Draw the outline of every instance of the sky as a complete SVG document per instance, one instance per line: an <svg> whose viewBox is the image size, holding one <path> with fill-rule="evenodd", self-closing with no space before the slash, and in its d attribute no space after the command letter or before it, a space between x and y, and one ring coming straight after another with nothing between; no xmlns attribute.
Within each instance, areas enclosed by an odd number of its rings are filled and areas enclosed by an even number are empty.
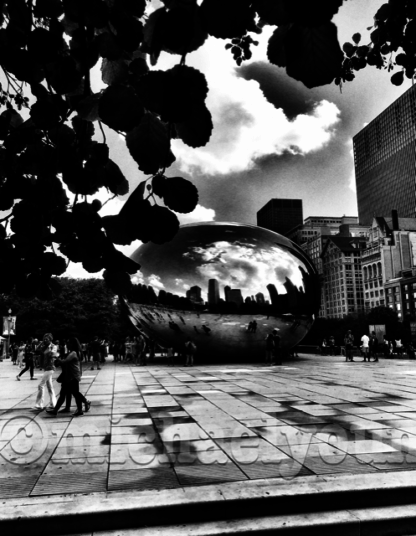
<svg viewBox="0 0 416 536"><path fill-rule="evenodd" d="M230 52L225 50L225 41L210 37L204 46L187 57L187 64L201 70L207 77L209 88L207 103L213 117L214 131L209 143L203 148L191 149L179 140L173 140L173 151L178 159L167 171L166 176L181 176L192 181L199 190L199 204L192 214L179 216L181 223L201 221L231 221L256 225L256 212L272 198L302 198L304 216L357 216L357 211L352 143L353 136L411 86L407 78L401 88L390 84L390 74L370 66L357 73L354 82L344 84L342 91L334 84L310 90L301 83L286 76L285 70L269 64L266 57L267 42L274 28L264 27L262 35L253 37L261 42L253 50L253 58L237 68ZM372 26L374 14L384 0L346 0L333 20L337 26L341 45L357 32L362 34L362 45L370 41L368 27ZM119 165L130 182L130 192L145 178L129 154L123 138L107 130L111 158ZM155 69L167 69L178 63L179 57L162 52ZM106 203L101 215L117 213L128 196ZM85 272L80 265L71 264L67 274L74 277L97 276ZM93 90L98 91L103 87L98 66L92 76ZM120 249L129 255L138 247L138 242ZM104 200L109 196L101 191L96 197ZM153 0L153 9L160 6L160 0Z"/></svg>

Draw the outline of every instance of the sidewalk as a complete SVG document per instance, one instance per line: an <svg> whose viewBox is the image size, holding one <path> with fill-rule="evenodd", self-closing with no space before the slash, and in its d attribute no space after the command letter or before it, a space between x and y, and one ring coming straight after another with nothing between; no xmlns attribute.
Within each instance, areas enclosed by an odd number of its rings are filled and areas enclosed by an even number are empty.
<svg viewBox="0 0 416 536"><path fill-rule="evenodd" d="M196 366L192 368L159 366L137 367L109 362L99 371L85 370L80 390L92 401L91 412L78 419L64 413L56 417L30 410L34 404L38 382L31 381L26 373L18 383L15 379L18 369L7 360L0 364L1 399L0 407L0 497L3 505L20 503L15 499L66 494L90 494L129 490L159 490L240 482L243 488L251 481L274 479L282 484L300 482L317 476L371 474L416 469L416 362L403 360L374 363L346 363L343 358L302 355L300 359L281 367L264 367L257 365L228 365ZM53 502L52 496L43 501Z"/></svg>

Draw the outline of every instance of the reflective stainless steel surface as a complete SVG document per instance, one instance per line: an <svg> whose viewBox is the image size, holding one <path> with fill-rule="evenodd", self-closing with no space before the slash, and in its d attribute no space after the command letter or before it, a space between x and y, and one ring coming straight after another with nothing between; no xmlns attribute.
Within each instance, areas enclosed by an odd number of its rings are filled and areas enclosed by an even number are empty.
<svg viewBox="0 0 416 536"><path fill-rule="evenodd" d="M198 348L197 355L207 358L216 357L261 359L265 349L265 338L273 329L277 329L281 338L281 348L287 349L299 343L311 327L319 306L320 296L318 278L314 267L299 247L283 236L259 227L234 223L207 222L182 226L172 241L162 245L148 243L140 246L131 257L142 265L138 285L128 304L130 318L138 329L164 346L181 350L188 339L192 338Z"/></svg>

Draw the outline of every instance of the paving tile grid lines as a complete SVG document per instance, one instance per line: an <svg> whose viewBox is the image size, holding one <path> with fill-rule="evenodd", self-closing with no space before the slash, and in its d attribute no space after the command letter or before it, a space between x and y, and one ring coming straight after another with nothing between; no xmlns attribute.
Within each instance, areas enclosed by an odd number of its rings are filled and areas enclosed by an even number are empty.
<svg viewBox="0 0 416 536"><path fill-rule="evenodd" d="M416 469L416 362L383 360L377 363L345 362L342 358L301 355L300 359L275 368L253 365L225 365L197 366L190 368L159 365L140 367L109 362L99 371L85 371L80 388L92 402L91 412L77 418L63 412L54 417L31 409L35 401L38 383L23 376L21 382L15 382L16 367L7 361L0 363L0 499L125 490L160 489L274 478L290 481L314 475L363 474Z"/></svg>

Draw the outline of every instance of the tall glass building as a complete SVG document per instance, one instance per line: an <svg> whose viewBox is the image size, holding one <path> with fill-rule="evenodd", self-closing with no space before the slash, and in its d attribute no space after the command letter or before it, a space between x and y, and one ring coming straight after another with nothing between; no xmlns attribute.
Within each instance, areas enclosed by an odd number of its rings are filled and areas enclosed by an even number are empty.
<svg viewBox="0 0 416 536"><path fill-rule="evenodd" d="M303 205L301 199L279 199L273 198L257 212L257 225L264 228L271 230L286 236L288 232L296 226L303 224Z"/></svg>
<svg viewBox="0 0 416 536"><path fill-rule="evenodd" d="M353 139L359 220L361 225L371 225L373 217L390 215L392 209L396 209L400 217L416 217L416 85L414 85L356 135Z"/></svg>

